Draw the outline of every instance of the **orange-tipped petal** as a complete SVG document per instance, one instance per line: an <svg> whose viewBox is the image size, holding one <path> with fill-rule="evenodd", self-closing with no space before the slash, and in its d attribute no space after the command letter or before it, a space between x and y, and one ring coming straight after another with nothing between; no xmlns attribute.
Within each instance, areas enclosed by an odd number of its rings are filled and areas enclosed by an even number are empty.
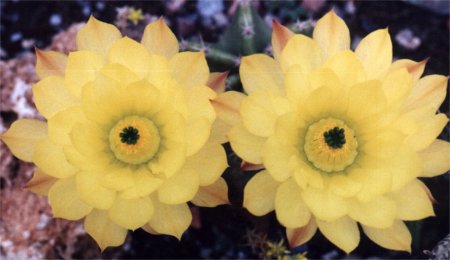
<svg viewBox="0 0 450 260"><path fill-rule="evenodd" d="M313 37L315 41L319 44L322 50L322 53L325 59L330 57L340 51L347 50L350 48L350 35L349 30L344 21L332 10L320 19L318 21L313 33Z"/></svg>
<svg viewBox="0 0 450 260"><path fill-rule="evenodd" d="M244 161L242 161L241 165L241 169L244 171L252 171L261 170L265 168L263 164L254 164Z"/></svg>
<svg viewBox="0 0 450 260"><path fill-rule="evenodd" d="M286 27L282 25L277 21L273 20L272 41L272 43L273 55L276 60L279 60L282 51L288 41L288 40L295 34Z"/></svg>
<svg viewBox="0 0 450 260"><path fill-rule="evenodd" d="M402 68L406 68L409 74L411 74L413 78L413 81L416 82L419 80L423 73L426 65L429 59L430 58L428 58L416 63L414 60L404 59L397 60L393 62L390 68L390 71L397 70Z"/></svg>
<svg viewBox="0 0 450 260"><path fill-rule="evenodd" d="M198 191L196 196L190 201L198 206L207 207L214 207L225 204L230 204L228 197L228 188L226 183L223 178L219 178L216 182L208 186L201 186Z"/></svg>
<svg viewBox="0 0 450 260"><path fill-rule="evenodd" d="M61 53L53 51L45 51L35 48L36 56L36 72L40 79L50 76L64 76L64 73L67 61L67 56Z"/></svg>
<svg viewBox="0 0 450 260"><path fill-rule="evenodd" d="M208 80L207 85L217 93L219 94L224 92L226 87L225 84L229 71L224 71L226 72L216 72L210 73L210 76Z"/></svg>
<svg viewBox="0 0 450 260"><path fill-rule="evenodd" d="M211 100L211 103L214 108L219 119L223 120L226 124L233 125L237 124L240 120L240 115L239 111L240 105L242 101L246 96L244 94L234 91L228 91L218 95L215 99Z"/></svg>
<svg viewBox="0 0 450 260"><path fill-rule="evenodd" d="M314 218L311 218L308 224L302 227L296 228L287 228L286 230L286 234L288 241L290 247L293 248L300 246L307 242L313 237L316 232L317 228L317 225Z"/></svg>
<svg viewBox="0 0 450 260"><path fill-rule="evenodd" d="M49 190L53 184L57 181L57 178L48 175L38 168L37 167L32 178L25 186L27 189L37 194L46 196L47 195Z"/></svg>

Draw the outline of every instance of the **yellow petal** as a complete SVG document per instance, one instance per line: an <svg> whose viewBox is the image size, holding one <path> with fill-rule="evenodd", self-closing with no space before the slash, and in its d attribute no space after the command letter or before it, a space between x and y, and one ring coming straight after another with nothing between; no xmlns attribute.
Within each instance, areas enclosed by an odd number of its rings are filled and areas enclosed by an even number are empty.
<svg viewBox="0 0 450 260"><path fill-rule="evenodd" d="M184 203L194 198L194 197L198 190L199 186L199 177L198 173L187 167L183 167L182 169L166 180L164 182L158 189L158 198L162 203L171 204L177 204Z"/></svg>
<svg viewBox="0 0 450 260"><path fill-rule="evenodd" d="M426 106L432 106L436 111L440 106L445 98L447 90L448 77L440 75L428 75L419 80L414 86L411 93L406 102L404 108L407 111Z"/></svg>
<svg viewBox="0 0 450 260"><path fill-rule="evenodd" d="M357 198L362 201L369 201L373 198L379 195L383 194L387 192L391 189L392 181L392 175L387 169L381 168L371 168L370 167L363 169L355 169L349 172L349 176L352 180L357 182L361 184L361 189L357 195ZM382 162L376 161L380 163Z"/></svg>
<svg viewBox="0 0 450 260"><path fill-rule="evenodd" d="M108 215L111 220L116 224L124 228L134 230L146 224L153 216L154 208L151 198L147 196L139 198L131 199L124 199L117 197L112 207L108 211Z"/></svg>
<svg viewBox="0 0 450 260"><path fill-rule="evenodd" d="M400 69L392 72L388 72L388 73L382 83L382 87L387 99L388 105L397 103L395 102L403 101L410 91L412 86L412 76L408 73L406 69Z"/></svg>
<svg viewBox="0 0 450 260"><path fill-rule="evenodd" d="M348 213L347 205L347 201L340 197L326 190L321 190L309 187L301 192L301 196L306 204L309 208L317 220L320 219L326 221L334 221Z"/></svg>
<svg viewBox="0 0 450 260"><path fill-rule="evenodd" d="M100 71L103 75L118 82L119 85L125 86L133 83L139 80L139 78L136 74L126 67L122 65L115 63L110 63L106 65L105 65Z"/></svg>
<svg viewBox="0 0 450 260"><path fill-rule="evenodd" d="M353 85L361 82L366 79L366 75L364 71L363 65L354 52L348 50L346 51L341 51L336 53L328 59L324 66L331 69L339 78L341 82L348 86L352 86ZM330 82L331 84L334 82Z"/></svg>
<svg viewBox="0 0 450 260"><path fill-rule="evenodd" d="M86 121L84 114L80 106L74 106L61 111L57 113L48 120L48 133L49 137L55 144L64 145L71 145L70 133L73 126L77 123Z"/></svg>
<svg viewBox="0 0 450 260"><path fill-rule="evenodd" d="M347 113L348 117L352 120L358 121L371 116L382 111L385 107L386 102L386 98L381 87L381 81L368 81L358 84L354 85L349 91L349 95L348 100L352 102L348 103Z"/></svg>
<svg viewBox="0 0 450 260"><path fill-rule="evenodd" d="M228 186L223 178L220 178L212 184L207 186L201 186L198 191L195 197L190 201L198 206L205 207L215 207L219 205L228 204L230 203L228 199Z"/></svg>
<svg viewBox="0 0 450 260"><path fill-rule="evenodd" d="M82 218L91 212L92 207L82 201L77 192L74 178L66 178L64 179L59 179L50 189L48 193L49 201L52 208L53 214L54 217L58 217L70 220L77 220Z"/></svg>
<svg viewBox="0 0 450 260"><path fill-rule="evenodd" d="M130 173L134 180L134 185L125 189L120 193L120 197L124 199L132 199L140 197L148 196L161 186L163 182L161 179L154 177L154 175L149 172L146 167L141 167L141 168Z"/></svg>
<svg viewBox="0 0 450 260"><path fill-rule="evenodd" d="M352 197L361 190L362 185L359 183L344 175L333 175L334 176L331 176L329 186L331 191L336 194L343 197Z"/></svg>
<svg viewBox="0 0 450 260"><path fill-rule="evenodd" d="M226 123L232 126L236 125L240 120L240 116L239 109L242 101L246 96L240 92L232 91L228 91L219 95L214 99L210 101L215 110L218 118L222 120Z"/></svg>
<svg viewBox="0 0 450 260"><path fill-rule="evenodd" d="M300 246L307 242L313 237L317 230L317 226L316 222L314 218L311 218L308 224L302 227L296 228L286 228L286 234L289 244L290 247L293 248Z"/></svg>
<svg viewBox="0 0 450 260"><path fill-rule="evenodd" d="M103 186L101 182L103 174L94 171L92 172L81 172L76 175L77 190L81 198L88 204L95 208L105 210L111 208L116 198L116 192Z"/></svg>
<svg viewBox="0 0 450 260"><path fill-rule="evenodd" d="M287 145L280 142L278 137L271 137L266 140L268 141L263 145L261 153L264 165L272 177L276 180L280 182L284 181L292 175L292 169L289 164L291 157L296 156L296 148L292 145Z"/></svg>
<svg viewBox="0 0 450 260"><path fill-rule="evenodd" d="M427 63L428 59L422 60L424 61L416 62L411 60L405 59L400 59L393 62L389 70L391 72L404 68L406 68L409 74L411 74L414 83L416 83L422 75L424 71L426 63Z"/></svg>
<svg viewBox="0 0 450 260"><path fill-rule="evenodd" d="M102 57L98 54L93 52L87 51L78 51L76 52L71 52L68 57L64 84L71 94L77 97L80 97L83 87L89 82L95 79L97 72L103 67L104 61Z"/></svg>
<svg viewBox="0 0 450 260"><path fill-rule="evenodd" d="M205 56L204 52L182 52L174 55L170 60L169 64L173 77L181 84L185 86L190 87L198 85L204 85L208 82L209 76L209 68L206 62Z"/></svg>
<svg viewBox="0 0 450 260"><path fill-rule="evenodd" d="M98 20L91 16L85 26L81 28L77 35L76 40L78 50L86 50L98 53L104 57L106 57L109 49L114 42L121 38L121 34L119 30L114 26L110 24L102 22Z"/></svg>
<svg viewBox="0 0 450 260"><path fill-rule="evenodd" d="M222 144L229 142L227 136L230 130L231 130L231 126L226 123L222 120L220 119L216 119L211 127L211 133L209 138L209 142L210 141Z"/></svg>
<svg viewBox="0 0 450 260"><path fill-rule="evenodd" d="M108 143L109 142L102 140L106 134L104 133L105 131L98 126L94 124L88 123L78 123L74 125L70 134L72 144L78 151L84 155L89 156L97 156L108 157L111 155L103 151L109 148Z"/></svg>
<svg viewBox="0 0 450 260"><path fill-rule="evenodd" d="M206 85L212 89L218 94L223 93L225 92L226 84L226 80L229 73L229 71L224 71L226 72L214 72L210 73L208 80L206 84Z"/></svg>
<svg viewBox="0 0 450 260"><path fill-rule="evenodd" d="M420 157L422 158L423 166L423 171L420 177L432 177L443 174L450 170L450 143L446 141L437 139L428 147L424 150L419 153Z"/></svg>
<svg viewBox="0 0 450 260"><path fill-rule="evenodd" d="M69 163L66 158L62 146L59 146L50 141L50 139L44 139L37 143L35 147L35 151L33 155L33 162L43 171L47 174L54 177L59 178L65 178L71 176L76 173L78 169Z"/></svg>
<svg viewBox="0 0 450 260"><path fill-rule="evenodd" d="M262 216L274 210L275 204L275 195L278 187L280 183L274 180L267 171L263 170L251 178L247 183L244 189L244 195L243 206L250 212L254 215L258 216Z"/></svg>
<svg viewBox="0 0 450 260"><path fill-rule="evenodd" d="M89 235L97 242L102 251L111 246L119 246L123 244L125 240L127 233L127 229L124 228L117 225L110 220L106 211L98 210L93 210L90 214L85 217L84 226Z"/></svg>
<svg viewBox="0 0 450 260"><path fill-rule="evenodd" d="M42 79L49 76L64 76L67 60L67 56L61 53L53 51L45 51L35 48L36 54L36 74Z"/></svg>
<svg viewBox="0 0 450 260"><path fill-rule="evenodd" d="M242 101L240 108L241 115L243 124L252 134L263 137L268 137L273 133L278 117L290 111L290 105L289 100L270 91L261 89L255 91Z"/></svg>
<svg viewBox="0 0 450 260"><path fill-rule="evenodd" d="M283 93L282 87L283 85L283 77L281 69L278 63L273 59L266 55L262 54L255 54L242 58L239 72L242 84L245 92L249 94L256 90L261 89L267 89L270 91L277 93Z"/></svg>
<svg viewBox="0 0 450 260"><path fill-rule="evenodd" d="M186 125L186 141L185 139L186 147L186 156L191 156L197 153L205 144L209 138L211 133L211 127L212 123L208 118L204 117L200 117L195 119L189 120Z"/></svg>
<svg viewBox="0 0 450 260"><path fill-rule="evenodd" d="M47 119L51 117L56 113L69 107L76 105L78 101L75 97L71 95L65 87L63 78L55 76L49 76L39 82L33 86L33 93L34 99L36 106L41 114Z"/></svg>
<svg viewBox="0 0 450 260"><path fill-rule="evenodd" d="M38 120L30 119L21 119L14 122L13 123L8 131L0 135L0 139L4 142L15 156L24 161L31 162L32 160L36 145L38 142L47 137L47 127L46 123Z"/></svg>
<svg viewBox="0 0 450 260"><path fill-rule="evenodd" d="M266 138L256 136L256 135L251 134L243 125L239 124L232 128L228 136L230 141L231 146L234 152L235 152L244 160L256 164L262 164L261 154L261 150L265 142Z"/></svg>
<svg viewBox="0 0 450 260"><path fill-rule="evenodd" d="M413 180L406 185L401 189L388 195L393 199L397 206L397 218L403 220L419 220L430 216L434 216L433 206L423 185L425 185L418 180Z"/></svg>
<svg viewBox="0 0 450 260"><path fill-rule="evenodd" d="M31 180L27 182L25 188L37 194L47 196L49 190L52 186L58 179L50 176L46 174L41 170L37 167L34 172L33 176Z"/></svg>
<svg viewBox="0 0 450 260"><path fill-rule="evenodd" d="M353 219L365 225L377 228L386 228L390 227L393 223L396 217L397 211L396 203L391 199L381 196L379 196L367 202L362 202L355 200L348 203L349 207L349 216Z"/></svg>
<svg viewBox="0 0 450 260"><path fill-rule="evenodd" d="M348 50L350 47L350 35L349 30L344 21L332 10L324 16L318 20L313 32L313 38L319 45L321 47L324 59L332 56L336 53L343 50Z"/></svg>
<svg viewBox="0 0 450 260"><path fill-rule="evenodd" d="M296 65L300 65L303 71L308 72L319 67L322 63L321 50L319 46L315 41L308 37L303 35L298 34L293 36L288 42L283 50L281 54L281 66L283 71L287 71L291 66Z"/></svg>
<svg viewBox="0 0 450 260"><path fill-rule="evenodd" d="M204 145L196 154L187 158L186 162L184 167L186 167L197 173L199 176L199 184L202 186L207 186L212 184L218 179L228 166L225 150L219 143L215 143L209 142Z"/></svg>
<svg viewBox="0 0 450 260"><path fill-rule="evenodd" d="M331 222L327 222L316 219L317 225L322 234L329 240L338 247L348 253L352 251L358 246L360 239L360 235L358 227L356 222L348 217L346 216Z"/></svg>
<svg viewBox="0 0 450 260"><path fill-rule="evenodd" d="M292 178L283 183L279 186L276 192L275 201L275 210L277 218L281 224L288 228L295 228L305 226L309 222L311 217L311 213L304 201L303 201L300 188Z"/></svg>
<svg viewBox="0 0 450 260"><path fill-rule="evenodd" d="M379 245L385 248L395 250L411 252L411 246L412 238L410 233L408 229L404 223L400 220L396 220L392 226L388 228L384 229L379 229L366 226L362 225L364 232L370 239Z"/></svg>
<svg viewBox="0 0 450 260"><path fill-rule="evenodd" d="M392 61L392 44L390 36L387 28L377 30L371 33L361 40L355 51L355 52L360 59L365 69L366 74L369 79L374 79L379 77L386 73L390 66Z"/></svg>
<svg viewBox="0 0 450 260"><path fill-rule="evenodd" d="M112 63L117 63L123 65L129 69L141 78L147 77L151 58L149 53L144 46L133 40L127 37L125 37L115 42L113 45L112 45L108 54L109 61Z"/></svg>
<svg viewBox="0 0 450 260"><path fill-rule="evenodd" d="M161 55L169 58L178 53L179 47L177 39L168 26L167 26L162 18L161 18L156 21L149 24L146 27L141 41L142 43L150 53Z"/></svg>
<svg viewBox="0 0 450 260"><path fill-rule="evenodd" d="M413 151L408 146L404 145L397 152L397 157L390 160L386 162L389 167L389 169L392 173L392 185L391 189L395 191L401 188L412 180L419 176L422 171L423 163L417 153Z"/></svg>
<svg viewBox="0 0 450 260"><path fill-rule="evenodd" d="M190 209L186 203L175 205L168 205L160 202L156 200L154 200L155 213L153 215L148 224L152 229L158 233L170 235L174 236L180 240L183 234L192 222L192 215Z"/></svg>
<svg viewBox="0 0 450 260"><path fill-rule="evenodd" d="M421 122L420 121L421 125L417 132L412 135L408 136L405 140L405 142L412 146L415 151L419 151L423 150L432 144L436 139L442 131L447 124L449 120L445 114L441 113L436 115L429 115L429 117Z"/></svg>
<svg viewBox="0 0 450 260"><path fill-rule="evenodd" d="M290 38L295 34L286 27L282 25L275 20L273 20L272 34L272 38L271 43L272 43L273 55L276 60L279 60L281 55L282 51Z"/></svg>
<svg viewBox="0 0 450 260"><path fill-rule="evenodd" d="M133 176L134 172L130 168L122 167L118 168L114 167L111 168L113 169L108 169L106 175L102 176L101 183L104 187L115 190L120 191L118 190L123 190L127 188L129 188L135 184Z"/></svg>

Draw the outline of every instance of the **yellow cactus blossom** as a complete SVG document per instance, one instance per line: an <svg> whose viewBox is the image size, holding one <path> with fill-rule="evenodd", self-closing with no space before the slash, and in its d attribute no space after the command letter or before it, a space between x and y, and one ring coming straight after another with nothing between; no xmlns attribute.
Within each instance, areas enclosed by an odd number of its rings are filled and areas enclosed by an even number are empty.
<svg viewBox="0 0 450 260"><path fill-rule="evenodd" d="M417 177L431 177L445 173L450 169L450 146L448 142L436 139L448 121L445 114L435 114L446 95L447 76L435 75L421 77L426 62L399 60L392 63L392 46L390 37L387 29L376 30L363 38L354 51L350 49L350 39L348 27L332 10L318 21L311 38L303 35L295 35L280 24L274 23L272 41L275 59L261 53L242 58L240 74L247 96L240 103L241 120L232 128L229 137L233 150L245 161L252 164L261 164L265 169L256 174L247 184L244 191L244 206L252 213L259 216L275 210L278 221L287 228L287 236L291 245L296 246L307 242L315 233L317 229L329 240L347 253L355 249L360 241L359 223L367 236L376 243L388 249L410 251L411 235L403 221L418 220L434 215L427 188Z"/></svg>
<svg viewBox="0 0 450 260"><path fill-rule="evenodd" d="M79 31L76 38L78 49L67 56L57 52L37 50L37 73L41 80L33 86L34 101L39 111L45 118L46 122L30 119L22 119L14 122L9 130L0 137L20 160L34 163L37 167L34 177L27 186L36 193L48 195L54 216L70 220L84 219L84 225L88 233L97 241L101 248L122 245L128 230L134 230L141 227L152 233L173 235L179 238L191 223L192 217L187 201L198 205L211 207L228 202L226 184L220 176L227 166L226 155L221 143L212 138L211 129L217 116L209 100L216 98L216 92L206 85L211 76L203 52L179 52L178 41L162 19L147 25L140 43L122 36L117 28L91 17L86 26Z"/></svg>

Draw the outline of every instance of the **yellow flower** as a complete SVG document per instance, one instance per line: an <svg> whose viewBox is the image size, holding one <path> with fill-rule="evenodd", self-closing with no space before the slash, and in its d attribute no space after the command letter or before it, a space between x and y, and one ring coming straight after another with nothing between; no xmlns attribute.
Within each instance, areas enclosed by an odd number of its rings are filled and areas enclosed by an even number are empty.
<svg viewBox="0 0 450 260"><path fill-rule="evenodd" d="M28 187L39 194L48 195L54 216L72 220L84 218L84 225L87 231L98 243L102 249L123 244L128 229L133 230L141 227L152 233L173 235L179 238L190 224L192 217L187 202L210 207L227 203L227 186L220 176L227 166L226 155L221 143L212 138L211 129L216 117L214 109L210 102L217 94L206 85L209 78L209 70L203 52L188 52L178 53L178 43L174 35L161 19L146 27L141 43L122 36L116 27L99 21L92 17L77 35L78 50L67 55L37 50L37 73L41 79L33 88L34 100L39 111L46 118L47 122L29 119L17 120L1 138L18 158L35 164L38 168Z"/></svg>
<svg viewBox="0 0 450 260"><path fill-rule="evenodd" d="M144 16L141 9L130 8L128 12L128 14L127 19L131 21L134 25L137 25L140 21L144 19Z"/></svg>
<svg viewBox="0 0 450 260"><path fill-rule="evenodd" d="M275 22L272 38L275 59L259 54L244 57L240 69L241 79L248 96L242 100L240 107L241 121L232 128L229 137L233 150L247 162L262 165L265 169L252 178L246 186L244 193L244 206L252 213L259 216L275 210L277 218L287 229L287 234L291 245L299 245L308 241L318 229L335 245L347 252L356 248L360 239L359 222L366 235L377 244L390 249L410 251L411 236L403 221L416 220L435 215L425 186L416 177L430 177L445 173L450 167L448 157L450 146L448 142L436 139L448 121L445 114L435 114L446 95L447 76L433 75L420 78L426 63L407 60L399 60L392 63L392 45L387 29L375 30L361 41L355 51L350 50L350 39L348 26L332 11L318 21L312 39L302 35L295 35L286 28Z"/></svg>

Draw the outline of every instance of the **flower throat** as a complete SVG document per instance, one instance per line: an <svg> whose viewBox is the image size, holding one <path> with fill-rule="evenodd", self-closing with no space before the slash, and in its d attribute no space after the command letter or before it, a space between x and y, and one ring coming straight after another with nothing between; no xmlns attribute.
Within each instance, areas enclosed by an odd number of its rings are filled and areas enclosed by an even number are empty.
<svg viewBox="0 0 450 260"><path fill-rule="evenodd" d="M125 127L120 134L121 142L130 145L135 145L139 139L140 138L139 131L135 128L131 126L127 126L129 127Z"/></svg>
<svg viewBox="0 0 450 260"><path fill-rule="evenodd" d="M324 132L323 134L325 141L330 148L335 149L342 148L342 147L346 142L345 137L345 133L343 128L340 128L336 126L336 127Z"/></svg>

